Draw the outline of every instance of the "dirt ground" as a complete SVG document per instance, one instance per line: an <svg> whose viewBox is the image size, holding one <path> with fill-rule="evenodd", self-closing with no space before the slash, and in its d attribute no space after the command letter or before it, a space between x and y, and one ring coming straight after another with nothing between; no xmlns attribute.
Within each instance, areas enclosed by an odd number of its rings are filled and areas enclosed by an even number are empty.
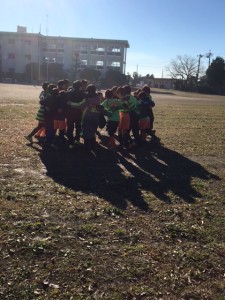
<svg viewBox="0 0 225 300"><path fill-rule="evenodd" d="M35 117L38 107L38 96L41 90L39 86L31 86L8 84L0 84L0 247L1 251L0 264L0 299L44 299L166 299L224 299L225 281L224 207L225 203L225 97L153 89L152 95L155 102L155 129L160 141L149 140L146 145L128 152L123 150L112 152L106 147L107 136L105 130L100 130L99 145L95 155L85 152L82 146L78 146L74 149L55 150L41 147L38 143L28 144L24 137L36 124Z"/></svg>

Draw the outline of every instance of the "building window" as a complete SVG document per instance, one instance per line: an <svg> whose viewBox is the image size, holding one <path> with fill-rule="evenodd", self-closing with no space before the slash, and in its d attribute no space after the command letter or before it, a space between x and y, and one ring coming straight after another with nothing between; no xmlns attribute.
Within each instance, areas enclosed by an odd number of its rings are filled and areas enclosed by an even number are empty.
<svg viewBox="0 0 225 300"><path fill-rule="evenodd" d="M103 66L104 64L104 62L102 61L97 61L96 64L98 66Z"/></svg>
<svg viewBox="0 0 225 300"><path fill-rule="evenodd" d="M113 47L109 47L108 50L107 55L110 55L121 56L121 48L114 46Z"/></svg>
<svg viewBox="0 0 225 300"><path fill-rule="evenodd" d="M81 66L87 66L87 60L81 60Z"/></svg>
<svg viewBox="0 0 225 300"><path fill-rule="evenodd" d="M15 44L15 39L13 38L9 38L8 41L9 44Z"/></svg>
<svg viewBox="0 0 225 300"><path fill-rule="evenodd" d="M91 54L97 54L97 48L99 48L95 45L92 45L91 48Z"/></svg>
<svg viewBox="0 0 225 300"><path fill-rule="evenodd" d="M121 52L121 49L116 47L115 46L112 50L112 52L119 53L117 52Z"/></svg>
<svg viewBox="0 0 225 300"><path fill-rule="evenodd" d="M98 46L96 50L99 52L104 52L105 50L106 49L102 46Z"/></svg>
<svg viewBox="0 0 225 300"><path fill-rule="evenodd" d="M80 53L83 54L88 54L88 46L86 45L81 45L80 49Z"/></svg>
<svg viewBox="0 0 225 300"><path fill-rule="evenodd" d="M31 55L30 54L26 54L25 57L27 60L31 60Z"/></svg>
<svg viewBox="0 0 225 300"><path fill-rule="evenodd" d="M9 53L8 56L9 59L15 59L15 54L13 53Z"/></svg>
<svg viewBox="0 0 225 300"><path fill-rule="evenodd" d="M31 40L25 40L25 44L27 45L31 45Z"/></svg>
<svg viewBox="0 0 225 300"><path fill-rule="evenodd" d="M96 68L99 69L103 69L104 63L103 61L97 61L96 64Z"/></svg>
<svg viewBox="0 0 225 300"><path fill-rule="evenodd" d="M57 63L63 64L64 62L64 58L62 57L57 57Z"/></svg>
<svg viewBox="0 0 225 300"><path fill-rule="evenodd" d="M111 65L113 67L120 67L120 62L112 62Z"/></svg>
<svg viewBox="0 0 225 300"><path fill-rule="evenodd" d="M120 70L120 62L108 62L108 64L107 69Z"/></svg>
<svg viewBox="0 0 225 300"><path fill-rule="evenodd" d="M86 45L81 45L80 49L83 51L88 51L88 46Z"/></svg>
<svg viewBox="0 0 225 300"><path fill-rule="evenodd" d="M15 72L15 68L8 68L8 72L12 74L16 73Z"/></svg>
<svg viewBox="0 0 225 300"><path fill-rule="evenodd" d="M64 44L62 43L58 43L58 49L64 49Z"/></svg>
<svg viewBox="0 0 225 300"><path fill-rule="evenodd" d="M49 52L56 52L56 48L57 48L56 44L50 44L49 47Z"/></svg>
<svg viewBox="0 0 225 300"><path fill-rule="evenodd" d="M96 50L99 56L100 55L104 55L105 51L105 48L102 46L98 46Z"/></svg>
<svg viewBox="0 0 225 300"><path fill-rule="evenodd" d="M74 50L77 51L79 51L81 49L81 45L79 44L75 44L74 46Z"/></svg>

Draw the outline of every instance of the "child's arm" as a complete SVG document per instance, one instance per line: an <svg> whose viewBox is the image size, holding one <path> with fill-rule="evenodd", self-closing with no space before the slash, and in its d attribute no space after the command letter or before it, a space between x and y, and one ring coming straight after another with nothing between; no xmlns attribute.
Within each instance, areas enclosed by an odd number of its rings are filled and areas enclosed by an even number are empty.
<svg viewBox="0 0 225 300"><path fill-rule="evenodd" d="M74 108L82 109L85 108L86 104L87 104L87 100L85 99L82 100L82 101L78 103L73 103L75 102L68 101L67 104Z"/></svg>
<svg viewBox="0 0 225 300"><path fill-rule="evenodd" d="M155 106L155 102L151 99L150 100L150 106L153 107Z"/></svg>
<svg viewBox="0 0 225 300"><path fill-rule="evenodd" d="M111 116L112 114L109 110L105 109L103 105L97 105L96 107L99 113L106 116Z"/></svg>

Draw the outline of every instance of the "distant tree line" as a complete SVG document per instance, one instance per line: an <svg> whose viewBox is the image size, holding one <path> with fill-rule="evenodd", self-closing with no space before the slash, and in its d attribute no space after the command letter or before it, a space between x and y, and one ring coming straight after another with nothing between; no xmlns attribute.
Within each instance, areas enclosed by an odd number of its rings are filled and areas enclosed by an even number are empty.
<svg viewBox="0 0 225 300"><path fill-rule="evenodd" d="M169 66L165 67L170 76L175 79L175 89L211 94L225 94L225 62L223 58L218 56L214 59L205 72L200 66L200 61L192 57L186 55L184 56L178 56L170 62Z"/></svg>
<svg viewBox="0 0 225 300"><path fill-rule="evenodd" d="M35 63L30 63L25 66L24 73L18 74L8 74L3 77L8 77L15 78L16 82L27 83L42 83L43 81L56 82L63 78L69 78L71 82L72 82L78 79L86 79L92 82L98 83L102 86L106 87L111 87L114 85L125 85L129 80L129 76L121 73L120 71L111 69L106 71L106 72L103 76L100 71L90 67L82 68L76 67L72 67L69 72L64 70L62 64L56 63L47 63L45 62L41 64Z"/></svg>
<svg viewBox="0 0 225 300"><path fill-rule="evenodd" d="M72 66L70 72L65 71L62 64L42 62L42 64L32 63L27 64L23 74L5 74L5 77L13 77L17 82L32 83L40 83L46 80L53 82L55 82L63 78L68 78L72 81L84 78L92 82L98 83L100 87L108 88L116 85L118 86L131 83L134 85L138 84L143 77L136 72L133 72L132 77L129 73L126 75L117 70L109 69L103 76L100 71L90 67L86 68L80 68L80 66ZM206 70L200 67L200 60L187 55L182 56L178 55L175 59L172 59L170 63L166 68L166 70L170 77L174 79L174 85L175 89L187 91L197 92L211 94L225 94L225 62L223 58L218 56L211 62ZM144 78L149 79L154 78L154 75L147 74Z"/></svg>

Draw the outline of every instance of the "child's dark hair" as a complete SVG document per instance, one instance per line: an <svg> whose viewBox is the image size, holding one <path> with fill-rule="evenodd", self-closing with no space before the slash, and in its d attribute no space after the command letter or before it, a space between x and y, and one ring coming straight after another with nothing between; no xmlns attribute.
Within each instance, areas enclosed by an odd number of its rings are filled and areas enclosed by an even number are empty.
<svg viewBox="0 0 225 300"><path fill-rule="evenodd" d="M96 94L96 89L95 85L91 84L90 83L87 87L87 92L89 96L95 96Z"/></svg>
<svg viewBox="0 0 225 300"><path fill-rule="evenodd" d="M137 89L137 90L133 92L133 95L138 95L142 90L141 89Z"/></svg>
<svg viewBox="0 0 225 300"><path fill-rule="evenodd" d="M57 86L60 88L65 84L64 80L60 80L57 82Z"/></svg>
<svg viewBox="0 0 225 300"><path fill-rule="evenodd" d="M52 91L53 89L57 87L55 84L49 84L48 87L48 91Z"/></svg>
<svg viewBox="0 0 225 300"><path fill-rule="evenodd" d="M140 99L143 99L147 97L147 96L146 92L142 91L138 94L138 98Z"/></svg>
<svg viewBox="0 0 225 300"><path fill-rule="evenodd" d="M126 95L126 93L124 87L118 87L116 91L118 95L119 93L122 97Z"/></svg>
<svg viewBox="0 0 225 300"><path fill-rule="evenodd" d="M142 92L143 91L148 94L152 93L151 92L150 87L147 85L146 85L142 88Z"/></svg>
<svg viewBox="0 0 225 300"><path fill-rule="evenodd" d="M43 90L46 90L49 84L49 82L44 82L42 85Z"/></svg>
<svg viewBox="0 0 225 300"><path fill-rule="evenodd" d="M118 86L113 86L111 89L113 92L117 90L118 88Z"/></svg>
<svg viewBox="0 0 225 300"><path fill-rule="evenodd" d="M110 99L114 98L113 97L113 91L109 89L107 89L105 93L105 98Z"/></svg>
<svg viewBox="0 0 225 300"><path fill-rule="evenodd" d="M64 83L69 85L70 81L69 83L69 80L65 78L64 80L63 78Z"/></svg>
<svg viewBox="0 0 225 300"><path fill-rule="evenodd" d="M82 87L82 82L78 80L77 80L73 82L73 87L74 89L78 89Z"/></svg>
<svg viewBox="0 0 225 300"><path fill-rule="evenodd" d="M131 89L130 85L126 85L122 87L124 88L126 94L131 94Z"/></svg>
<svg viewBox="0 0 225 300"><path fill-rule="evenodd" d="M88 83L89 82L85 79L82 79L81 81L83 85Z"/></svg>
<svg viewBox="0 0 225 300"><path fill-rule="evenodd" d="M53 88L51 91L51 95L54 97L56 97L59 93L59 92L58 88Z"/></svg>

